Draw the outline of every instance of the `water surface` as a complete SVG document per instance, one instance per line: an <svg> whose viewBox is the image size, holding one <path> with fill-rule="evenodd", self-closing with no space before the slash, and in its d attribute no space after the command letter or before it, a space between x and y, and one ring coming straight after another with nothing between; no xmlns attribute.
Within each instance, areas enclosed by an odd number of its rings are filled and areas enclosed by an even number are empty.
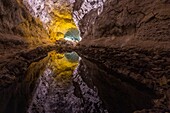
<svg viewBox="0 0 170 113"><path fill-rule="evenodd" d="M143 89L138 88L128 83L123 81L119 78L115 77L116 73L109 73L99 64L97 64L84 58L80 58L76 52L63 53L59 53L55 51L51 51L47 57L37 62L32 63L29 67L25 76L21 82L18 82L12 86L0 92L0 113L56 113L130 113L136 110L140 110L144 108L149 108L151 105L151 100L153 95L143 91Z"/></svg>

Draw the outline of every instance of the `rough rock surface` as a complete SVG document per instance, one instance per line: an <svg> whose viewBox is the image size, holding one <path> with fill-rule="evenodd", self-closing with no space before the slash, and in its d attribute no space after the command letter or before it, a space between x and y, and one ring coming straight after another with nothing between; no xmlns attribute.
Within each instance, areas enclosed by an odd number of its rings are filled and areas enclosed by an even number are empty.
<svg viewBox="0 0 170 113"><path fill-rule="evenodd" d="M103 10L98 16L98 9L94 9L88 13L85 12L81 12L85 15L84 18L80 19L79 23L79 27L81 31L83 37L91 39L101 38L104 37L118 37L127 36L131 35L138 39L145 40L158 40L165 41L169 40L170 31L169 26L170 28L169 18L170 20L170 12L169 1L156 0L145 0L141 2L142 1L134 0L106 0L108 1L104 2ZM83 6L79 9L83 11ZM80 15L76 15L80 18L81 13ZM99 0L97 1L100 2Z"/></svg>
<svg viewBox="0 0 170 113"><path fill-rule="evenodd" d="M12 83L16 80L18 76L22 76L27 68L31 62L35 61L38 58L42 58L42 56L46 56L45 55L48 50L48 48L47 44L51 44L48 33L46 31L43 27L41 22L37 19L32 17L28 11L26 9L22 3L21 0L1 0L0 3L0 89L7 86ZM42 46L38 48L37 47L37 46Z"/></svg>
<svg viewBox="0 0 170 113"><path fill-rule="evenodd" d="M73 5L71 4L75 1L73 0L23 0L24 5L25 5L31 14L32 15L35 17L39 18L42 23L43 23L43 27L47 30L50 36L50 39L55 42L55 41L63 38L65 33L71 28L76 28L76 26L73 20L72 15L72 9Z"/></svg>
<svg viewBox="0 0 170 113"><path fill-rule="evenodd" d="M76 24L78 25L79 21L88 13L91 11L93 11L95 9L97 14L99 15L103 10L103 5L105 1L106 0L77 0L74 2L73 13L73 18ZM96 18L96 14L95 16L94 14L92 18ZM93 23L93 21L90 21L90 23ZM89 20L85 21L88 22L88 21Z"/></svg>
<svg viewBox="0 0 170 113"><path fill-rule="evenodd" d="M138 112L165 112L170 110L169 94L168 93L170 89L170 58L169 54L170 44L170 4L169 0L145 0L141 1L137 0L108 0L104 2L102 13L98 14L98 9L93 8L90 12L86 13L84 17L78 21L79 28L83 39L79 44L78 48L80 52L90 59L96 60L98 62L103 63L106 67L111 69L121 74L138 82L145 84L150 88L155 90L155 92L162 95L159 99L154 100L155 104L152 110L144 110ZM74 4L79 7L74 9L76 11L80 10L83 8L80 1Z"/></svg>
<svg viewBox="0 0 170 113"><path fill-rule="evenodd" d="M0 33L9 38L14 40L15 39L19 39L19 37L23 39L24 41L33 45L39 44L42 43L46 43L47 40L48 42L48 34L42 26L42 24L39 20L32 17L26 9L22 3L21 0L11 0L5 1L7 0L1 0L0 3L0 18L1 16L0 23ZM14 36L18 36L18 38L16 37L12 37L12 35ZM7 35L10 34L11 36Z"/></svg>

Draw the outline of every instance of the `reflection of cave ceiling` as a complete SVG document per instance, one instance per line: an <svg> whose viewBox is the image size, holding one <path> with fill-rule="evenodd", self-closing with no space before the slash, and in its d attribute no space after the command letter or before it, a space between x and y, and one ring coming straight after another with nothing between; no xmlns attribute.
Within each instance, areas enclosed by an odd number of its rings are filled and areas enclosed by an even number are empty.
<svg viewBox="0 0 170 113"><path fill-rule="evenodd" d="M28 113L59 113L84 113L88 112L93 113L94 111L98 111L103 113L108 112L102 106L103 104L99 97L97 89L95 87L89 87L88 85L78 73L79 63L78 59L73 57L80 57L75 53L69 53L63 54L55 52L57 51L53 51L49 53L48 57L34 65L34 66L30 67L30 71L32 68L35 72L36 71L34 67L38 66L45 63L46 59L48 59L48 62L43 71L40 75L37 81L37 86L34 90L33 94L33 98L31 99L30 104L28 108ZM74 63L73 61L74 58Z"/></svg>

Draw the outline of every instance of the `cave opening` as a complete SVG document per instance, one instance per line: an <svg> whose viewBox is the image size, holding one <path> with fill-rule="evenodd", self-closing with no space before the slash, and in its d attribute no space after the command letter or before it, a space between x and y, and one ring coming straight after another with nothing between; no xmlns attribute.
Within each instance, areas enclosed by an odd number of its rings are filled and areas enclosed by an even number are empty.
<svg viewBox="0 0 170 113"><path fill-rule="evenodd" d="M81 39L80 34L78 29L74 28L69 28L71 29L67 29L69 30L65 33L64 38L64 39L69 41L76 42L76 43L80 41L81 41Z"/></svg>

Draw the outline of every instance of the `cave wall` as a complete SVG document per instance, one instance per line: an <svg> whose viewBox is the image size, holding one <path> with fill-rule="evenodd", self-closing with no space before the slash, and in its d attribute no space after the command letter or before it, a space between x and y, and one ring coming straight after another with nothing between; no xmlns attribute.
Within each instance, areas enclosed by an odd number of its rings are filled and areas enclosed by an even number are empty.
<svg viewBox="0 0 170 113"><path fill-rule="evenodd" d="M73 28L77 28L73 20L72 13L72 9L73 5L71 4L75 1L69 0L34 0L35 1L29 0L23 0L24 5L25 5L31 14L32 15L37 18L39 18L42 23L43 23L43 27L47 30L50 36L50 39L55 42L57 40L62 39L64 38L64 34L69 30L67 29Z"/></svg>
<svg viewBox="0 0 170 113"><path fill-rule="evenodd" d="M134 37L141 40L156 40L165 41L170 40L170 4L169 0L145 0L141 1L137 0L107 0L106 2L102 2L104 3L102 12L98 16L98 10L100 9L95 8L88 13L85 13L85 16L81 19L79 19L79 23L78 24L81 31L82 37L87 39L88 38L93 39L105 37L121 37L129 35L133 35L133 37ZM74 12L75 12L79 10L83 10L83 6L80 2L76 2L75 5L77 7ZM95 1L95 0L88 1L92 4L92 2L91 1L98 3L101 1L99 0ZM75 13L79 18L80 13L79 15Z"/></svg>
<svg viewBox="0 0 170 113"><path fill-rule="evenodd" d="M9 42L15 45L22 43L24 44L22 45L35 45L47 43L49 42L49 36L45 29L43 27L42 23L39 19L32 17L26 8L23 4L21 0L1 0L0 3L0 32L1 38L0 36L1 44L5 44ZM3 46L8 46L6 45L5 45ZM10 45L9 43L8 45Z"/></svg>

